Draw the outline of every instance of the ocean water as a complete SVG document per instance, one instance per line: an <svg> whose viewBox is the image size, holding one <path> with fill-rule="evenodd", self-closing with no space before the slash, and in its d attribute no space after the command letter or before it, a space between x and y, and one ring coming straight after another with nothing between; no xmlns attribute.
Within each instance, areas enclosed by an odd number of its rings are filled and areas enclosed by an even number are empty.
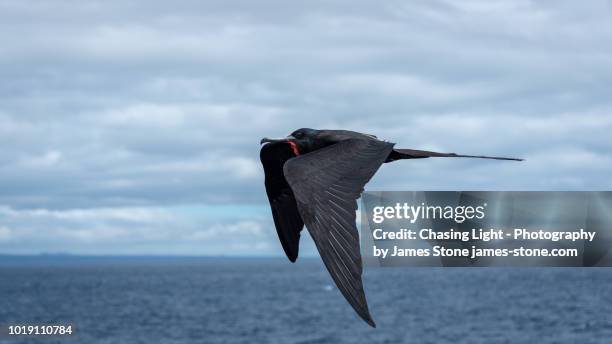
<svg viewBox="0 0 612 344"><path fill-rule="evenodd" d="M358 318L334 286L319 259L301 259L293 265L284 259L188 259L184 258L146 259L70 259L57 260L0 260L0 324L74 324L73 337L19 338L0 337L2 343L277 343L610 343L612 339L612 268L366 268L364 278L370 309L379 328L371 328Z"/></svg>

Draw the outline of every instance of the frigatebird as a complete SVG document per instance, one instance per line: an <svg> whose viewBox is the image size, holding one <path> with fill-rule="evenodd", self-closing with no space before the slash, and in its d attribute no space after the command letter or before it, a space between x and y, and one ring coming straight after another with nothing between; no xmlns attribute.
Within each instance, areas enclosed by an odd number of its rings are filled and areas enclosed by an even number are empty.
<svg viewBox="0 0 612 344"><path fill-rule="evenodd" d="M306 226L330 275L343 295L360 317L373 327L377 326L369 313L362 282L362 265L356 221L357 201L366 184L382 164L398 160L437 157L461 157L519 161L523 159L500 157L465 155L408 149L394 149L394 143L380 140L375 136L347 130L318 130L302 127L283 139L262 138L260 156L265 173L265 185L277 233L285 253L291 262L295 262L298 256L300 232Z"/></svg>

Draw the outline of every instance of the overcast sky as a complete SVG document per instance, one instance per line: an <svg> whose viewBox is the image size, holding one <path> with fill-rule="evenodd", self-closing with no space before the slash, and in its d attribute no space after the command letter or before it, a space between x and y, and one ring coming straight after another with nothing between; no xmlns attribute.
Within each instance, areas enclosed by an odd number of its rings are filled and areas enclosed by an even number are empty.
<svg viewBox="0 0 612 344"><path fill-rule="evenodd" d="M609 1L307 1L301 2L271 1L42 1L0 1L0 253L62 252L96 254L282 255L266 200L258 154L260 137L285 135L300 127L351 129L371 133L405 147L464 153L514 156L528 159L523 163L450 159L405 161L383 166L365 189L379 190L612 190L612 6ZM312 252L312 243L307 242L305 252Z"/></svg>

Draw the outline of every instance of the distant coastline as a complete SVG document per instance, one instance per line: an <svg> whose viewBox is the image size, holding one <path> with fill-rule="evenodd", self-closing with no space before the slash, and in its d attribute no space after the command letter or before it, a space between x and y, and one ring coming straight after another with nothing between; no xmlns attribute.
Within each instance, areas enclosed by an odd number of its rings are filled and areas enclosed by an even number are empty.
<svg viewBox="0 0 612 344"><path fill-rule="evenodd" d="M39 254L0 254L0 267L4 265L26 265L30 264L34 265L45 264L73 264L113 262L111 263L132 262L170 262L201 261L238 260L281 260L286 258L279 256L222 256L218 255L214 256L178 255L83 255L63 253L43 253ZM301 257L301 259L314 259L315 257Z"/></svg>

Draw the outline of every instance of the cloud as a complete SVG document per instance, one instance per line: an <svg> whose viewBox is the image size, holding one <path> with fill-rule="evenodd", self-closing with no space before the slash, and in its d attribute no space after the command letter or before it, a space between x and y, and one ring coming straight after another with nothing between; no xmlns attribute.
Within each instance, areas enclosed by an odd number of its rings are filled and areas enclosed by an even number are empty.
<svg viewBox="0 0 612 344"><path fill-rule="evenodd" d="M260 137L285 135L299 127L344 128L371 133L405 147L473 154L508 155L528 158L524 164L446 159L402 162L383 167L367 187L374 189L587 190L610 189L612 105L608 90L612 80L612 55L609 5L606 1L545 3L533 1L441 1L391 2L315 1L289 5L276 1L245 2L187 1L172 5L159 1L107 1L65 2L60 0L31 3L7 0L0 5L0 67L7 82L0 84L0 204L6 213L0 220L2 242L0 252L12 250L14 241L41 237L22 247L23 252L92 250L98 252L188 252L218 254L226 249L241 254L256 252L280 253L270 218L258 156ZM201 210L211 207L250 208L248 218L236 218L232 211L208 221L195 212L183 212L185 206ZM243 228L250 241L219 238L224 228ZM190 236L203 238L197 248L189 243ZM255 227L268 234L262 237L250 232ZM171 245L164 245L165 239L177 237Z"/></svg>
<svg viewBox="0 0 612 344"><path fill-rule="evenodd" d="M11 239L12 233L10 229L7 227L3 226L1 227L0 228L0 242L4 241L8 241Z"/></svg>
<svg viewBox="0 0 612 344"><path fill-rule="evenodd" d="M197 206L193 207L171 206L173 207L128 207L94 208L61 210L0 208L0 217L7 226L0 226L0 243L4 253L30 253L34 250L44 248L44 252L91 254L117 253L124 254L240 255L268 255L276 253L275 232L269 231L272 221L260 215L258 209L251 210L238 207L224 215L218 213L224 210Z"/></svg>

